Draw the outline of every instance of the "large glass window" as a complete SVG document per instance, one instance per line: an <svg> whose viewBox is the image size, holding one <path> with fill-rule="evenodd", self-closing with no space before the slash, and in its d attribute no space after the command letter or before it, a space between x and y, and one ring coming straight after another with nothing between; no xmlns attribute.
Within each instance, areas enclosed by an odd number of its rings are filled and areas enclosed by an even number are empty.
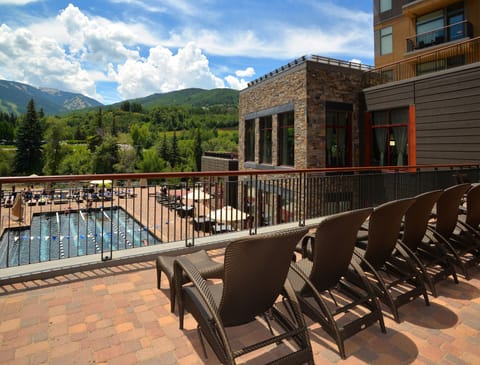
<svg viewBox="0 0 480 365"><path fill-rule="evenodd" d="M250 120L246 120L245 123L245 161L254 161L255 159L255 121L256 120L252 119Z"/></svg>
<svg viewBox="0 0 480 365"><path fill-rule="evenodd" d="M380 0L380 12L384 12L392 9L392 0Z"/></svg>
<svg viewBox="0 0 480 365"><path fill-rule="evenodd" d="M351 111L333 110L327 108L326 117L326 167L340 167L351 166Z"/></svg>
<svg viewBox="0 0 480 365"><path fill-rule="evenodd" d="M294 127L294 112L290 110L289 112L278 114L278 123L279 127L278 140L279 138L278 147L278 160L280 165L294 166L294 153L295 141L294 137L295 132Z"/></svg>
<svg viewBox="0 0 480 365"><path fill-rule="evenodd" d="M372 116L373 150L373 159L372 164L382 166L391 166L395 165L399 166L408 164L408 155L407 151L408 141L408 108L400 108L398 109L373 112Z"/></svg>
<svg viewBox="0 0 480 365"><path fill-rule="evenodd" d="M453 5L421 16L416 19L417 45L417 48L421 48L456 40L461 39L466 36L464 20L464 5L462 1Z"/></svg>
<svg viewBox="0 0 480 365"><path fill-rule="evenodd" d="M266 116L260 118L260 163L272 164L272 116Z"/></svg>
<svg viewBox="0 0 480 365"><path fill-rule="evenodd" d="M382 29L380 29L380 54L382 55L389 54L393 52L393 40L392 27L390 26L391 27L386 27Z"/></svg>

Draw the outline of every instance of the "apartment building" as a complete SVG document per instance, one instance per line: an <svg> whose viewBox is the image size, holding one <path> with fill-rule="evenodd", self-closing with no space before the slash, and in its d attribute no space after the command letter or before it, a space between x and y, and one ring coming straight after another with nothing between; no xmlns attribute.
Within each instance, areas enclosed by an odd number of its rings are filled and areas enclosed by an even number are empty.
<svg viewBox="0 0 480 365"><path fill-rule="evenodd" d="M353 166L373 166L476 162L480 159L480 0L373 0L374 17L373 28L375 44L375 68L317 56L302 57L252 82L240 93L239 112L239 169L270 169Z"/></svg>
<svg viewBox="0 0 480 365"><path fill-rule="evenodd" d="M378 77L378 85L362 89L366 102L364 152L364 164L372 165L418 164L478 162L480 153L480 2L476 0L374 0L375 71L370 76Z"/></svg>

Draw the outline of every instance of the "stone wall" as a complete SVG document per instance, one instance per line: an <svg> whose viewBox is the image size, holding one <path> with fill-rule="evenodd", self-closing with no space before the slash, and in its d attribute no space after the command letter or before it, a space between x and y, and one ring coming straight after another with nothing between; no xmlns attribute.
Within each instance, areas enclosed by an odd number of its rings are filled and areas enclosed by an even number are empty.
<svg viewBox="0 0 480 365"><path fill-rule="evenodd" d="M361 85L364 71L307 60L291 67L286 71L271 76L250 86L240 93L239 106L239 169L262 168L259 164L259 116L272 115L272 164L267 168L274 168L278 165L277 150L277 115L278 111L294 110L295 126L295 168L325 167L325 107L327 101L331 102L348 103L353 105L352 129L352 165L359 165L359 123L363 122L361 107ZM245 165L245 121L249 119L256 119L256 125L255 164Z"/></svg>

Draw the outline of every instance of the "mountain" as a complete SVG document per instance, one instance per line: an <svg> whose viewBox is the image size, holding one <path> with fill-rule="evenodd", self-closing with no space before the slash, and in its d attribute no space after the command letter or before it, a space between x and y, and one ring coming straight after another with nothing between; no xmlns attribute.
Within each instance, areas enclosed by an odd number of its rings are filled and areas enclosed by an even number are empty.
<svg viewBox="0 0 480 365"><path fill-rule="evenodd" d="M0 80L0 111L9 113L20 114L24 114L29 100L33 98L35 102L35 106L37 111L42 108L45 114L56 114L85 108L102 106L102 104L95 100L81 94L62 91L49 88L37 88L30 85L12 81Z"/></svg>
<svg viewBox="0 0 480 365"><path fill-rule="evenodd" d="M196 88L190 88L181 90L164 93L156 93L146 97L128 100L129 102L138 103L147 109L158 106L171 106L178 105L183 106L188 105L196 107L223 106L238 106L239 95L239 91L225 88L208 90ZM119 105L120 103L114 105Z"/></svg>

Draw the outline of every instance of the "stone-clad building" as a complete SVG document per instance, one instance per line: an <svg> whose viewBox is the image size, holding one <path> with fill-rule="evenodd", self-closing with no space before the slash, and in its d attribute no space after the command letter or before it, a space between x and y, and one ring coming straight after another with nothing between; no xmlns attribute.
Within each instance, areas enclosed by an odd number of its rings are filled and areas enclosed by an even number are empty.
<svg viewBox="0 0 480 365"><path fill-rule="evenodd" d="M314 56L298 59L283 67L253 82L245 89L240 92L239 107L239 169L270 169L357 166L360 160L359 141L360 135L359 126L363 126L363 119L361 94L364 73L367 68L363 65Z"/></svg>

